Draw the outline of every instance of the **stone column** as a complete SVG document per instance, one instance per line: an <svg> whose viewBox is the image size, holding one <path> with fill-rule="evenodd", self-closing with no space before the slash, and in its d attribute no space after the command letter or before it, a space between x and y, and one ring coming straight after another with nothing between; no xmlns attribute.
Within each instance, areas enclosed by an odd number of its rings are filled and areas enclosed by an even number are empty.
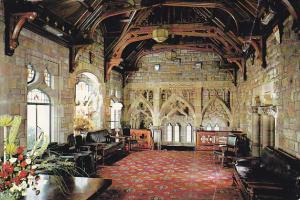
<svg viewBox="0 0 300 200"><path fill-rule="evenodd" d="M252 116L252 142L252 155L255 156L259 156L260 150L260 115L257 113L253 113Z"/></svg>
<svg viewBox="0 0 300 200"><path fill-rule="evenodd" d="M266 115L262 115L261 120L261 147L263 148L269 145L270 145L270 116Z"/></svg>
<svg viewBox="0 0 300 200"><path fill-rule="evenodd" d="M153 117L152 115L153 121L153 126L156 128L160 128L161 124L160 119L160 88L156 87L155 87L153 91Z"/></svg>
<svg viewBox="0 0 300 200"><path fill-rule="evenodd" d="M272 116L270 116L270 146L275 147L275 118Z"/></svg>
<svg viewBox="0 0 300 200"><path fill-rule="evenodd" d="M194 128L196 127L200 127L201 123L201 117L202 119L201 112L202 112L201 108L202 102L201 103L202 88L196 89L195 92L195 100L194 105L195 111Z"/></svg>

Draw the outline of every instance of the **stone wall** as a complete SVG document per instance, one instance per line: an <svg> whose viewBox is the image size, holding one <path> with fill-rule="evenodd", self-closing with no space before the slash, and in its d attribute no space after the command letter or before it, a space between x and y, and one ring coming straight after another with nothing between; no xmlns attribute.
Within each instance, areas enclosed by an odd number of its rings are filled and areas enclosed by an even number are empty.
<svg viewBox="0 0 300 200"><path fill-rule="evenodd" d="M177 59L173 61L169 59L169 51L148 55L142 58L139 63L139 71L131 75L128 79L124 92L125 115L124 118L133 128L140 128L141 123L147 127L161 127L163 131L163 140L166 139L167 124L171 123L173 127L178 122L181 128L181 143L186 142L185 130L187 125L191 124L194 130L202 125L206 127L210 125L213 129L216 124L222 129L228 129L236 127L233 118L234 113L232 111L231 100L234 96L235 90L230 74L228 72L220 70L220 60L218 56L212 53L202 53L185 50L174 50L177 55ZM160 70L156 71L153 66L160 63ZM200 62L203 66L198 66Z"/></svg>
<svg viewBox="0 0 300 200"><path fill-rule="evenodd" d="M277 41L274 33L267 39L267 68L263 69L257 59L252 63L249 59L247 62L247 81L243 81L242 75L239 73L239 79L237 97L236 101L238 110L238 125L246 132L253 143L253 148L256 145L264 145L262 144L256 144L255 140L256 140L257 127L255 127L256 116L255 111L253 113L253 106L261 106L259 107L274 106L277 108L277 113L273 113L275 120L275 146L284 150L291 154L300 157L300 70L300 42L297 35L291 30L292 20L290 17L285 23L284 31L281 44ZM261 132L263 128L263 124L260 125ZM260 137L264 137L262 134Z"/></svg>
<svg viewBox="0 0 300 200"><path fill-rule="evenodd" d="M226 81L231 79L229 74L217 68L220 64L220 58L216 54L212 53L201 53L188 50L179 50L167 51L160 53L152 54L142 57L138 64L139 71L135 72L134 75L129 77L128 81L129 83L144 82L174 82L209 81ZM160 64L160 70L156 71L154 67L156 64ZM195 64L199 63L201 66ZM176 58L173 56L176 55Z"/></svg>
<svg viewBox="0 0 300 200"><path fill-rule="evenodd" d="M49 40L23 28L19 38L19 46L16 50L14 56L8 56L4 55L4 42L0 42L0 115L6 114L15 115L21 115L23 119L19 134L21 145L26 145L27 98L27 92L35 88L40 89L49 95L51 100L52 116L51 124L52 130L52 141L65 142L67 135L73 132L73 120L75 109L75 91L76 77L83 72L89 72L95 75L99 81L99 89L103 95L103 99L110 99L109 91L111 87L121 92L122 84L122 80L118 73L114 72L112 74L113 80L104 84L103 37L99 34L95 44L87 48L82 49L79 55L78 65L73 73L69 73L69 50ZM109 108L110 101L103 100L103 111L100 113L102 122L98 128L109 128L106 122L110 119L110 114L106 108ZM32 65L40 75L37 82L27 85L27 67L28 63ZM52 87L47 87L41 77L46 67L47 67L52 76L54 83ZM4 39L4 27L5 29L2 6L0 7L0 37ZM3 135L0 129L0 155L2 154L3 148ZM92 52L92 59L89 58Z"/></svg>

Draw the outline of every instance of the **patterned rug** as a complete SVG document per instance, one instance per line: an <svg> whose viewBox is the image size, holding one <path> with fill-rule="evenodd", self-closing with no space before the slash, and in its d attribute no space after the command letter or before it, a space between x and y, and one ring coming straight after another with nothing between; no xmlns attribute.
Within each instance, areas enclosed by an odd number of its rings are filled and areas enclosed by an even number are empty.
<svg viewBox="0 0 300 200"><path fill-rule="evenodd" d="M113 180L112 186L105 192L95 199L116 200L178 200L182 199L187 200L230 200L241 199L237 190L231 186L232 182L232 169L226 169L215 163L212 154L208 152L180 151L144 151L140 152L133 152L126 157L110 166L104 166L98 170L98 176L105 178L109 178Z"/></svg>

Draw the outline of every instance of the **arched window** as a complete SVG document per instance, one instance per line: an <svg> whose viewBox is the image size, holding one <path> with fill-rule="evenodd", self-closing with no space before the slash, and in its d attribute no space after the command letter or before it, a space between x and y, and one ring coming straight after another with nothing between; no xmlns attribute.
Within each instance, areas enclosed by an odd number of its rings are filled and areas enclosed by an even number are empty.
<svg viewBox="0 0 300 200"><path fill-rule="evenodd" d="M180 125L178 123L175 125L174 132L174 142L180 142Z"/></svg>
<svg viewBox="0 0 300 200"><path fill-rule="evenodd" d="M206 130L211 131L212 129L211 125L209 123L206 128Z"/></svg>
<svg viewBox="0 0 300 200"><path fill-rule="evenodd" d="M76 76L77 81L75 87L76 92L75 95L76 111L75 116L78 117L88 118L88 119L92 120L95 129L99 129L103 128L103 99L102 92L98 79L95 75L88 72L84 72L79 74Z"/></svg>
<svg viewBox="0 0 300 200"><path fill-rule="evenodd" d="M115 101L111 100L111 129L120 128L121 128L121 122L120 124L121 118L121 110L123 106L122 104L118 102L113 102Z"/></svg>
<svg viewBox="0 0 300 200"><path fill-rule="evenodd" d="M167 127L167 142L172 142L173 138L172 131L173 133L173 128L171 124L169 123Z"/></svg>
<svg viewBox="0 0 300 200"><path fill-rule="evenodd" d="M217 123L214 128L215 131L219 131L220 129L220 128Z"/></svg>
<svg viewBox="0 0 300 200"><path fill-rule="evenodd" d="M27 100L27 148L30 149L32 148L34 143L40 135L41 131L48 135L49 141L51 141L51 106L49 97L42 91L37 89L34 89L29 92L28 91Z"/></svg>
<svg viewBox="0 0 300 200"><path fill-rule="evenodd" d="M29 84L33 82L35 80L36 72L31 64L28 64L27 67L27 83Z"/></svg>
<svg viewBox="0 0 300 200"><path fill-rule="evenodd" d="M52 84L52 79L51 75L48 70L47 67L44 71L44 78L45 82L47 85L47 86L51 88Z"/></svg>
<svg viewBox="0 0 300 200"><path fill-rule="evenodd" d="M189 123L186 128L186 137L187 143L192 143L192 127Z"/></svg>

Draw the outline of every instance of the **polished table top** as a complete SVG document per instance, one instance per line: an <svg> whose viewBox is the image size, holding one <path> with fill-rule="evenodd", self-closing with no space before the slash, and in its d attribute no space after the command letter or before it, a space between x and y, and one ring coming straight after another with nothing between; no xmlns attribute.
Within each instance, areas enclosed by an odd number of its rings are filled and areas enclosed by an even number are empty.
<svg viewBox="0 0 300 200"><path fill-rule="evenodd" d="M91 198L94 194L103 192L112 184L112 180L110 179L95 178L79 177L71 177L65 180L67 187L69 191L68 194L63 195L63 193L55 181L55 177L51 175L41 175L38 184L38 188L40 192L37 196L35 191L31 189L27 189L27 194L25 198L27 200L68 200L66 199L75 200L83 200Z"/></svg>

